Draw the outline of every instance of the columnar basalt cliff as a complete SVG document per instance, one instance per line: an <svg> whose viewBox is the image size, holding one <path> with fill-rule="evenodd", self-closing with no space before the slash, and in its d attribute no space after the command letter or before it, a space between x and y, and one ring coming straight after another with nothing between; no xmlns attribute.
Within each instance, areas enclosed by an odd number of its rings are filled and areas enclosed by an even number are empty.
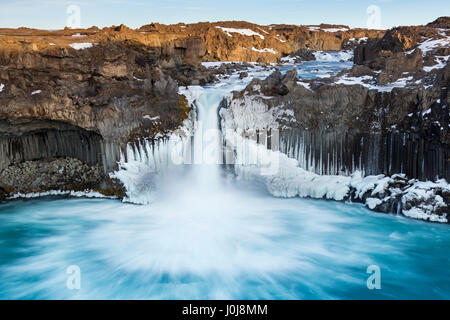
<svg viewBox="0 0 450 320"><path fill-rule="evenodd" d="M255 79L242 91L223 101L221 113L224 125L231 129L242 128L244 135L251 136L267 130L280 129L280 151L297 160L301 168L320 175L339 175L348 176L358 171L365 175L379 175L394 176L402 173L405 181L394 178L392 184L399 190L406 190L411 187L407 179L414 179L435 181L442 179L450 180L449 99L448 92L450 68L447 63L450 55L450 32L447 17L425 26L395 28L387 32L383 38L357 41L354 56L355 64L352 68L326 78L315 80L299 80L295 68L284 75L277 71L264 80ZM396 198L385 190L377 201L370 201L366 204L373 209L385 212L401 210L401 191ZM447 187L436 187L444 209L434 210L445 216L448 212L450 192ZM363 201L371 197L364 193L373 191L374 186L356 197ZM259 110L254 117L247 117L246 109ZM352 197L350 192L341 199Z"/></svg>

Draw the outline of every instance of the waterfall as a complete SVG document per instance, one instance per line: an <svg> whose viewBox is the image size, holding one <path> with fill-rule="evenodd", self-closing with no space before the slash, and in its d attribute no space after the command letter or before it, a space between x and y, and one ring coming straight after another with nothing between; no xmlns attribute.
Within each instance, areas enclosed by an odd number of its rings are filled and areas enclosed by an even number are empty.
<svg viewBox="0 0 450 320"><path fill-rule="evenodd" d="M111 178L117 178L122 182L126 190L126 197L124 201L139 204L150 204L159 196L158 192L171 182L181 184L180 178L189 184L188 188L195 188L199 193L216 192L220 185L220 167L223 155L221 134L218 125L218 107L223 95L227 93L228 89L219 89L215 87L204 88L199 86L192 86L187 88L183 88L182 92L187 98L190 104L194 109L181 128L173 132L169 137L158 140L145 139L135 143L128 143L125 152L120 155L119 170L111 174Z"/></svg>
<svg viewBox="0 0 450 320"><path fill-rule="evenodd" d="M194 176L196 181L197 187L202 187L204 190L209 188L216 189L220 186L219 182L220 174L220 164L222 164L222 144L221 133L218 126L218 114L217 110L222 97L222 92L211 88L207 88L202 90L195 101L195 105L197 112L197 117L196 129L194 135Z"/></svg>
<svg viewBox="0 0 450 320"><path fill-rule="evenodd" d="M179 88L179 94L184 95L193 109L181 127L165 139L156 141L145 139L136 143L129 143L118 164L119 170L111 174L111 177L119 179L125 185L127 197L123 200L139 204L151 204L158 196L164 196L164 192L158 193L162 188L168 194L172 194L176 185L179 192L186 192L186 190L180 191L180 184L191 193L196 190L196 194L214 196L223 183L220 178L224 154L222 135L219 125L219 106L223 98L234 90L242 90L249 83L252 78L266 78L273 70L264 67L254 66L246 78L240 78L238 74L234 74L211 86L192 86Z"/></svg>

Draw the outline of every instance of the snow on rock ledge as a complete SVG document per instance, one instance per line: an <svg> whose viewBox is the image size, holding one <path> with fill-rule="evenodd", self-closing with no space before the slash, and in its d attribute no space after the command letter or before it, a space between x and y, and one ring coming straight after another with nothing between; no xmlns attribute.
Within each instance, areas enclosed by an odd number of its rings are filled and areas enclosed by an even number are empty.
<svg viewBox="0 0 450 320"><path fill-rule="evenodd" d="M235 173L238 180L249 181L255 181L263 183L271 194L278 197L308 197L320 199L331 199L339 201L349 200L363 203L370 209L380 212L402 214L411 218L435 222L448 223L447 216L449 212L448 204L450 200L450 184L445 180L423 182L415 179L409 180L402 173L391 176L380 175L364 176L358 170L349 176L331 175L320 175L301 168L298 161L278 151L274 151L267 148L263 140L262 144L246 137L254 137L256 130L275 130L280 127L278 122L280 110L287 111L280 107L268 108L265 104L260 102L261 96L249 96L245 95L241 98L235 99L226 98L227 103L222 104L227 106L220 109L221 127L226 143L233 148Z"/></svg>
<svg viewBox="0 0 450 320"><path fill-rule="evenodd" d="M271 194L278 197L307 197L321 199L330 199L339 201L350 200L363 203L371 210L388 213L400 213L411 218L434 222L447 223L448 208L447 204L450 197L450 185L444 179L437 182L422 182L414 179L409 181L402 175L396 175L389 177L382 175L363 177L360 172L355 172L351 176L319 175L303 169L298 166L297 160L288 157L283 153L267 150L265 146L241 137L242 141L236 145L236 161L235 172L238 179L242 180L263 182ZM247 152L255 155L256 162L246 164L244 157ZM270 174L266 174L268 167L276 169ZM247 151L243 151L242 145L246 145ZM247 140L245 144L242 140Z"/></svg>

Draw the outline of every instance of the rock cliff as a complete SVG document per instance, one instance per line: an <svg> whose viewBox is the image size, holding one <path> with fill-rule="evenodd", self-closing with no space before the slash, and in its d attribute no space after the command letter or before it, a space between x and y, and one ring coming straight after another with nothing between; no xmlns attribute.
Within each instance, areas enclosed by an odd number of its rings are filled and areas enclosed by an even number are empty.
<svg viewBox="0 0 450 320"><path fill-rule="evenodd" d="M232 129L240 129L247 136L265 139L265 135L276 137L269 132L279 129L279 150L297 160L301 168L319 175L334 175L349 176L358 171L366 175L376 175L395 176L391 185L397 185L397 198L385 191L377 201L370 202L371 209L387 212L402 210L402 190L415 189L408 181L400 181L396 174L403 173L407 179L437 181L443 178L450 182L449 78L450 32L447 26L449 18L441 18L426 26L401 27L388 30L382 38L357 41L354 50L354 66L337 74L312 80L298 79L296 68L283 74L277 71L264 80L254 79L243 91L237 92L222 102L222 122ZM437 202L443 204L438 211L440 215L447 216L450 195L447 187L436 186ZM371 196L366 194L360 200L366 201ZM268 146L276 144L268 138ZM363 194L373 190L368 188Z"/></svg>

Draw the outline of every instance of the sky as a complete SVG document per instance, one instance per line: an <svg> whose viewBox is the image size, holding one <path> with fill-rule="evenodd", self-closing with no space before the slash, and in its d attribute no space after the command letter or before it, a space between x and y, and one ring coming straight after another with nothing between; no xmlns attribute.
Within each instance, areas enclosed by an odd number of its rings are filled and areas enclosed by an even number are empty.
<svg viewBox="0 0 450 320"><path fill-rule="evenodd" d="M181 22L188 23L206 21L243 20L263 25L277 23L302 25L326 23L335 24L343 24L353 27L374 27L385 29L400 25L416 25L425 24L432 21L438 17L450 15L450 1L446 0L370 0L228 0L81 0L77 1L57 0L0 0L0 27L29 27L43 29L61 29L68 25L80 26L86 28L95 25L99 27L124 24L130 27L135 28L154 22L169 24Z"/></svg>

